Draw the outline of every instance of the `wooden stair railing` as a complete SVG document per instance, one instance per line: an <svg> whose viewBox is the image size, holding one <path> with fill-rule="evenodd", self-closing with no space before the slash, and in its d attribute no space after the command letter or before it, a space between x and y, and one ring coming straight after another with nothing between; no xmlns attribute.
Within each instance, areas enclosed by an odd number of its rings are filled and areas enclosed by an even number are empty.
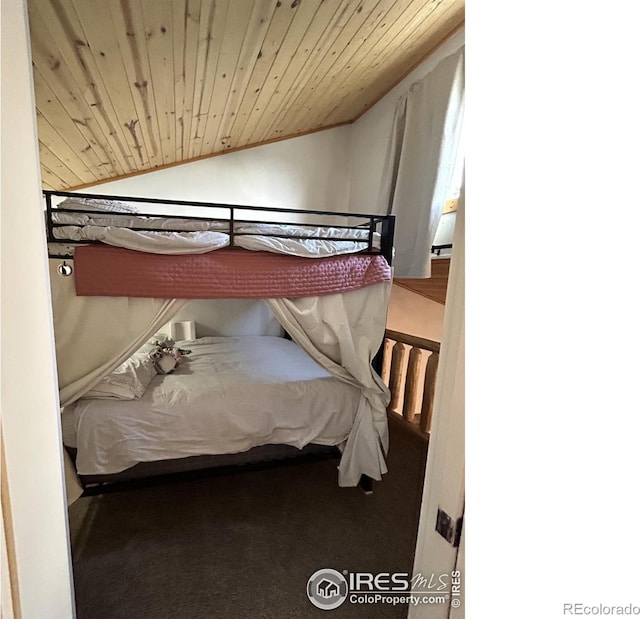
<svg viewBox="0 0 640 619"><path fill-rule="evenodd" d="M383 367L383 378L388 385L391 393L391 398L387 411L400 415L407 421L415 424L415 418L419 416L418 426L423 433L429 435L433 410L435 382L439 359L440 343L427 339L387 329L385 333L385 343ZM424 369L423 360L425 353L430 353ZM424 379L420 386L420 377L424 370ZM409 348L409 357L405 364L407 348ZM390 361L388 353L391 349Z"/></svg>

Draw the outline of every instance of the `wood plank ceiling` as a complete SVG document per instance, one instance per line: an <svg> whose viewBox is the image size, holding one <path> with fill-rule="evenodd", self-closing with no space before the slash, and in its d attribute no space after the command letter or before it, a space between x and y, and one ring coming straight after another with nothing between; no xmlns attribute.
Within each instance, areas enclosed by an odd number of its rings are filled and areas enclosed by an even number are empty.
<svg viewBox="0 0 640 619"><path fill-rule="evenodd" d="M165 166L285 138L355 121L464 21L464 0L28 0L42 177L44 188L60 190L85 186Z"/></svg>

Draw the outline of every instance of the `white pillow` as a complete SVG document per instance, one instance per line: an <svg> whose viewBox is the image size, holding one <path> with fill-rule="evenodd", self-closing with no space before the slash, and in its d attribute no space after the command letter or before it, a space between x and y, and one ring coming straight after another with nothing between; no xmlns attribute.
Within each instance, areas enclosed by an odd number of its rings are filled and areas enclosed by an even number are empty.
<svg viewBox="0 0 640 619"><path fill-rule="evenodd" d="M95 210L111 212L130 213L138 213L140 212L137 206L127 203L119 201L106 199L99 199L75 197L70 197L58 204L57 208L62 209L87 210Z"/></svg>
<svg viewBox="0 0 640 619"><path fill-rule="evenodd" d="M144 354L135 354L85 394L82 398L89 399L106 399L131 400L142 397L150 382L157 373L152 359Z"/></svg>

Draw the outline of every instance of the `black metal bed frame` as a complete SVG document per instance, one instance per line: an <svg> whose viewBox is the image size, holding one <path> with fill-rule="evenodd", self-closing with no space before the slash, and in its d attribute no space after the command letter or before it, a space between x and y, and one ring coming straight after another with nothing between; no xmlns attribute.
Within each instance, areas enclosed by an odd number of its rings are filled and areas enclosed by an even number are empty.
<svg viewBox="0 0 640 619"><path fill-rule="evenodd" d="M452 249L453 246L450 242L449 244L433 245L432 244L431 250L432 254L435 254L436 256L440 256L443 249Z"/></svg>
<svg viewBox="0 0 640 619"><path fill-rule="evenodd" d="M382 255L391 267L393 256L393 241L395 225L395 216L298 209L291 209L178 200L174 200L93 194L44 190L43 194L46 202L46 226L48 242L76 245L100 244L100 241L79 241L63 238L56 238L53 233L54 228L67 225L53 221L53 213L57 210L52 203L52 197L70 197L90 199L123 201L132 203L226 209L230 212L227 218L216 218L177 214L173 215L154 213L131 213L132 217L155 217L167 219L187 219L223 222L229 225L229 249L242 249L234 243L236 237L242 235L256 235L295 239L305 239L309 236L290 234L239 232L235 230L236 224L296 225L319 228L327 226L347 231L352 230L368 230L367 248L357 253ZM277 213L362 219L363 223L353 226L339 224L271 221L265 220L244 220L237 217L237 211L250 211L266 213ZM122 215L127 213L115 213L98 210L65 208L63 212L74 213L108 215ZM383 342L372 362L373 368L381 375L384 346ZM362 491L369 495L372 491L372 479L362 474L359 485ZM364 242L363 238L349 237L324 237L319 235L311 238L316 240L351 241ZM380 232L380 248L374 247L373 241L375 232ZM50 258L68 259L73 256L49 253ZM159 229L135 225L134 230L157 230ZM184 231L179 229L162 228L163 232Z"/></svg>
<svg viewBox="0 0 640 619"><path fill-rule="evenodd" d="M45 190L43 194L46 202L46 226L48 242L78 245L100 244L100 241L78 241L54 236L53 229L67 224L53 222L53 213L58 209L52 205L52 197L65 197L132 202L143 204L160 204L170 206L226 209L229 214L227 218L174 214L154 213L131 213L132 218L156 218L219 222L229 224L229 249L242 249L235 244L235 237L256 235L290 239L305 239L310 237L302 235L261 232L239 232L235 229L238 224L294 225L319 228L328 227L345 230L346 237L333 237L313 236L313 240L351 241L365 242L365 239L348 236L348 230L368 230L367 249L357 253L383 255L388 263L392 265L393 239L395 224L395 216L300 209L293 209L192 201L106 195ZM318 224L301 222L238 219L238 211L246 211L264 213L280 213L298 215L350 218L364 221L357 225L350 225L327 223ZM116 213L97 210L65 208L64 213L74 213L108 215L126 215L126 213ZM380 248L375 248L373 244L375 232L380 232ZM130 229L158 231L158 229L136 225ZM184 229L162 228L162 232L184 232ZM50 258L71 258L71 255L50 254Z"/></svg>

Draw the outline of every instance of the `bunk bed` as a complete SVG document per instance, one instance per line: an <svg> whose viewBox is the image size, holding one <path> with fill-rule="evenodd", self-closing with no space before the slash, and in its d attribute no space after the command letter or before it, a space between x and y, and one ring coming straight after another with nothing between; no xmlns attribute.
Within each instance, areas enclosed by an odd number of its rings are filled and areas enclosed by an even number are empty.
<svg viewBox="0 0 640 619"><path fill-rule="evenodd" d="M338 481L341 486L354 486L368 479L380 479L386 470L388 390L379 376L391 276L394 218L387 216L45 191L46 216L64 444L84 485L178 471L291 457L338 448L340 457ZM197 338L189 341L159 342L155 332L192 298L263 298L286 332L287 338L262 336ZM160 344L161 354L177 359L168 372L160 371L149 353Z"/></svg>

